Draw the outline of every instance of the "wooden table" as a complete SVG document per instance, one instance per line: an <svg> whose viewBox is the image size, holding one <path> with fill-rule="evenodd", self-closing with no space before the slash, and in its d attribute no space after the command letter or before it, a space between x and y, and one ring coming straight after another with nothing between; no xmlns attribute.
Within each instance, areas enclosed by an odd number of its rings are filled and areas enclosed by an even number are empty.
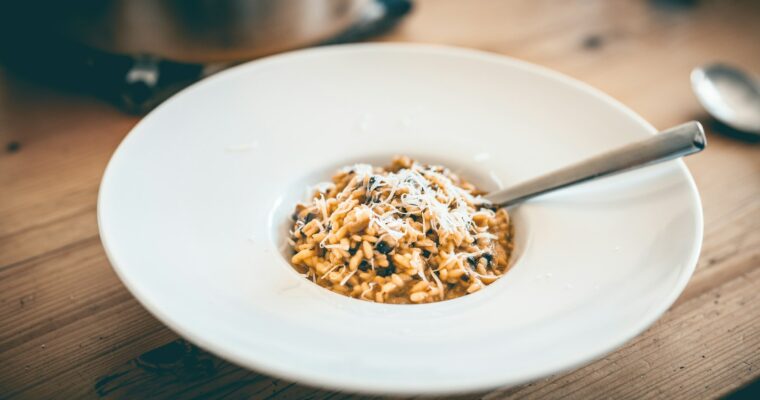
<svg viewBox="0 0 760 400"><path fill-rule="evenodd" d="M704 244L697 271L679 300L653 327L617 351L582 368L522 386L464 397L511 398L698 398L724 395L760 376L760 145L717 133L691 93L687 74L694 65L719 59L760 73L760 3L749 1L495 1L419 0L413 14L396 30L380 40L446 43L497 52L553 68L608 92L661 128L695 118L707 123L709 150L686 161L696 180L704 204L705 228ZM98 236L95 211L99 180L112 151L139 118L125 115L102 101L72 92L58 91L14 77L0 69L0 348L0 398L140 398L144 397L181 398L305 397L322 398L347 396L274 379L233 366L183 341L145 311L124 288L109 266Z"/></svg>

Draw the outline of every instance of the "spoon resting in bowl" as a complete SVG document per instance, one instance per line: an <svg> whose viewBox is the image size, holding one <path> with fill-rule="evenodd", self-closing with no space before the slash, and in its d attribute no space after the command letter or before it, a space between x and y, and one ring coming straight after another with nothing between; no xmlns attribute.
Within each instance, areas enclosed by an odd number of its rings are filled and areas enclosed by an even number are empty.
<svg viewBox="0 0 760 400"><path fill-rule="evenodd" d="M484 197L497 207L507 207L518 204L537 196L559 189L618 173L623 172L693 154L702 151L706 146L706 138L701 124L695 120L662 131L652 137L591 158L505 189L490 193Z"/></svg>

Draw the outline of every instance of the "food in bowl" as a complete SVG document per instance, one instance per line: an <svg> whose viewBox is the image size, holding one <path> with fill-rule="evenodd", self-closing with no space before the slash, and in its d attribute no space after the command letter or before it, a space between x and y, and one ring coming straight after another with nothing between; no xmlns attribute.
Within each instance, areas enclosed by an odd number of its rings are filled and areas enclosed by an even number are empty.
<svg viewBox="0 0 760 400"><path fill-rule="evenodd" d="M339 169L330 182L319 185L309 202L297 205L292 216L294 223L288 240L293 250L291 265L307 279L334 292L359 299L381 303L408 304L426 303L451 299L473 293L492 283L507 272L513 248L513 229L506 209L494 209L475 187L444 167L417 163L406 156L397 156L387 168L360 164Z"/></svg>

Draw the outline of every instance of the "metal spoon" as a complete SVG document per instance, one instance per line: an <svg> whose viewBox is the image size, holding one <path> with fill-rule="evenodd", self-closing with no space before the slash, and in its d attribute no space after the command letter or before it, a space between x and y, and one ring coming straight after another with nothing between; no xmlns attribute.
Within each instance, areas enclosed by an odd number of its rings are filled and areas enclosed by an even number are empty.
<svg viewBox="0 0 760 400"><path fill-rule="evenodd" d="M539 195L569 186L606 176L696 153L704 149L706 145L706 138L701 124L695 120L663 131L650 138L637 142L550 173L506 189L491 193L484 197L498 207L506 207L520 203Z"/></svg>
<svg viewBox="0 0 760 400"><path fill-rule="evenodd" d="M691 74L691 81L693 89L699 101L710 114L721 122L737 130L760 135L760 83L741 70L722 64L712 64L695 68Z"/></svg>

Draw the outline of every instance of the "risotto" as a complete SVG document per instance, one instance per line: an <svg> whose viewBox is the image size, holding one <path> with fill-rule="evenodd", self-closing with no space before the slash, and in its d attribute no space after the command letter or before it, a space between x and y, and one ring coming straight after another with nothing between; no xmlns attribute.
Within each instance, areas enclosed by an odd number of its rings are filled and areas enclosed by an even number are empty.
<svg viewBox="0 0 760 400"><path fill-rule="evenodd" d="M480 290L497 279L507 271L513 247L513 231L507 211L503 209L494 210L475 187L444 167L420 164L406 157L396 157L389 166L384 168L361 164L340 169L328 183L321 184L308 203L297 205L293 217L294 222L289 241L294 251L291 262L297 271L317 284L335 292L358 299L386 303L425 303L455 298Z"/></svg>

